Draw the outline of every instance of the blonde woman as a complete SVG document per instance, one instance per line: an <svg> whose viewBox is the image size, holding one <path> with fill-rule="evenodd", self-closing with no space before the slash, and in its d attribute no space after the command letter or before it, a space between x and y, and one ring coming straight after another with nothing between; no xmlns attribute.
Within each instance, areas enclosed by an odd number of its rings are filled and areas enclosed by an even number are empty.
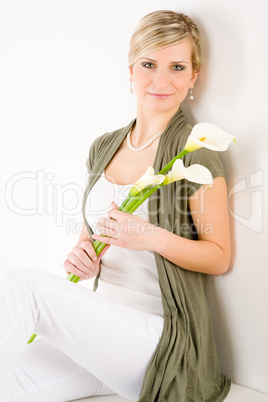
<svg viewBox="0 0 268 402"><path fill-rule="evenodd" d="M206 275L222 275L228 268L230 257L230 241L226 191L223 166L217 153L202 149L184 157L185 167L197 162L204 165L212 172L214 183L208 192L204 186L183 181L165 187L144 203L133 216L119 211L117 205L123 201L131 185L152 165L158 171L183 149L191 129L181 110L181 105L186 96L193 97L193 91L201 65L199 34L196 25L188 16L170 11L158 11L145 16L138 25L131 39L129 55L129 69L131 88L137 98L137 116L125 127L97 138L90 149L88 161L89 180L83 203L85 225L77 245L72 250L64 263L65 270L86 279L96 277L96 292L37 270L16 269L7 272L1 282L0 305L0 401L64 401L94 395L118 394L131 401L206 402L218 402L224 400L229 390L230 380L220 373L205 293ZM93 239L104 241L108 244L100 256L96 256L92 244ZM38 339L25 347L28 339L33 331L38 334Z"/></svg>

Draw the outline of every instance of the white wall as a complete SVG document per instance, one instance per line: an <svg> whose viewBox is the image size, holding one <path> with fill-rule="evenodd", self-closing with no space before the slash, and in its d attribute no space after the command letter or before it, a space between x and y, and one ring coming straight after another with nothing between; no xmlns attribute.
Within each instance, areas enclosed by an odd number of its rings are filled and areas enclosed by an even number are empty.
<svg viewBox="0 0 268 402"><path fill-rule="evenodd" d="M30 266L52 271L61 276L65 276L62 265L66 255L76 242L81 221L81 200L86 181L85 162L90 144L101 133L123 126L135 115L135 100L129 94L127 63L128 42L133 28L142 16L151 11L164 8L189 13L198 23L203 36L204 66L195 89L195 101L190 104L186 102L184 109L192 123L204 121L213 123L238 136L238 143L223 156L228 175L230 210L232 217L233 257L232 266L227 275L209 280L209 298L222 368L236 383L268 393L268 297L267 288L268 276L266 252L267 248L267 211L264 207L267 196L267 94L267 30L266 17L268 9L266 0L256 0L252 3L245 0L226 0L222 1L204 0L149 0L145 2L122 0L92 2L84 0L0 1L0 150L1 272L12 266Z"/></svg>

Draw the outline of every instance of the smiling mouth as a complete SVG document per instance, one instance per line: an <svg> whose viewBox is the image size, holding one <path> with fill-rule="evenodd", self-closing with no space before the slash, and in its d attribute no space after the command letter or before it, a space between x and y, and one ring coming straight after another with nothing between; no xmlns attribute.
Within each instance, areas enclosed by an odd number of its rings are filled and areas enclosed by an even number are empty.
<svg viewBox="0 0 268 402"><path fill-rule="evenodd" d="M166 99L172 95L169 94L163 94L153 93L149 93L149 95L156 99Z"/></svg>

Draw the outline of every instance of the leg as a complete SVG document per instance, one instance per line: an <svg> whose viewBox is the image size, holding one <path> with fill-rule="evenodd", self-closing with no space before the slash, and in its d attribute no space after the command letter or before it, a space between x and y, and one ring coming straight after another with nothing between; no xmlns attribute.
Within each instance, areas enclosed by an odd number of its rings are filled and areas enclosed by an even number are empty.
<svg viewBox="0 0 268 402"><path fill-rule="evenodd" d="M1 402L27 402L32 401L37 402L66 401L96 395L110 395L114 393L90 373L77 364L64 354L42 340L39 339L26 347L11 369L0 379L0 398Z"/></svg>
<svg viewBox="0 0 268 402"><path fill-rule="evenodd" d="M14 361L25 345L30 335L34 331L41 336L45 341L61 351L115 392L129 400L137 400L143 380L144 373L161 335L163 326L163 319L112 301L83 287L41 271L19 269L8 272L0 290L0 337L3 341L0 346L1 359L0 364L0 372L4 370L9 360Z"/></svg>

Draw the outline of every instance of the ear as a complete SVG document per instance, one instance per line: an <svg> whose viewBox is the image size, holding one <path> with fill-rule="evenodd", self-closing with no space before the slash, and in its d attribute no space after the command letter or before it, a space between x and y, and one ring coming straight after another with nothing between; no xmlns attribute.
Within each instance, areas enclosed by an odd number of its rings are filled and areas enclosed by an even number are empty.
<svg viewBox="0 0 268 402"><path fill-rule="evenodd" d="M130 66L129 69L129 78L132 83L134 81L133 72L133 66Z"/></svg>
<svg viewBox="0 0 268 402"><path fill-rule="evenodd" d="M190 88L192 89L193 88L196 81L198 77L199 73L200 70L197 70L193 71L193 72L191 80L191 84Z"/></svg>

